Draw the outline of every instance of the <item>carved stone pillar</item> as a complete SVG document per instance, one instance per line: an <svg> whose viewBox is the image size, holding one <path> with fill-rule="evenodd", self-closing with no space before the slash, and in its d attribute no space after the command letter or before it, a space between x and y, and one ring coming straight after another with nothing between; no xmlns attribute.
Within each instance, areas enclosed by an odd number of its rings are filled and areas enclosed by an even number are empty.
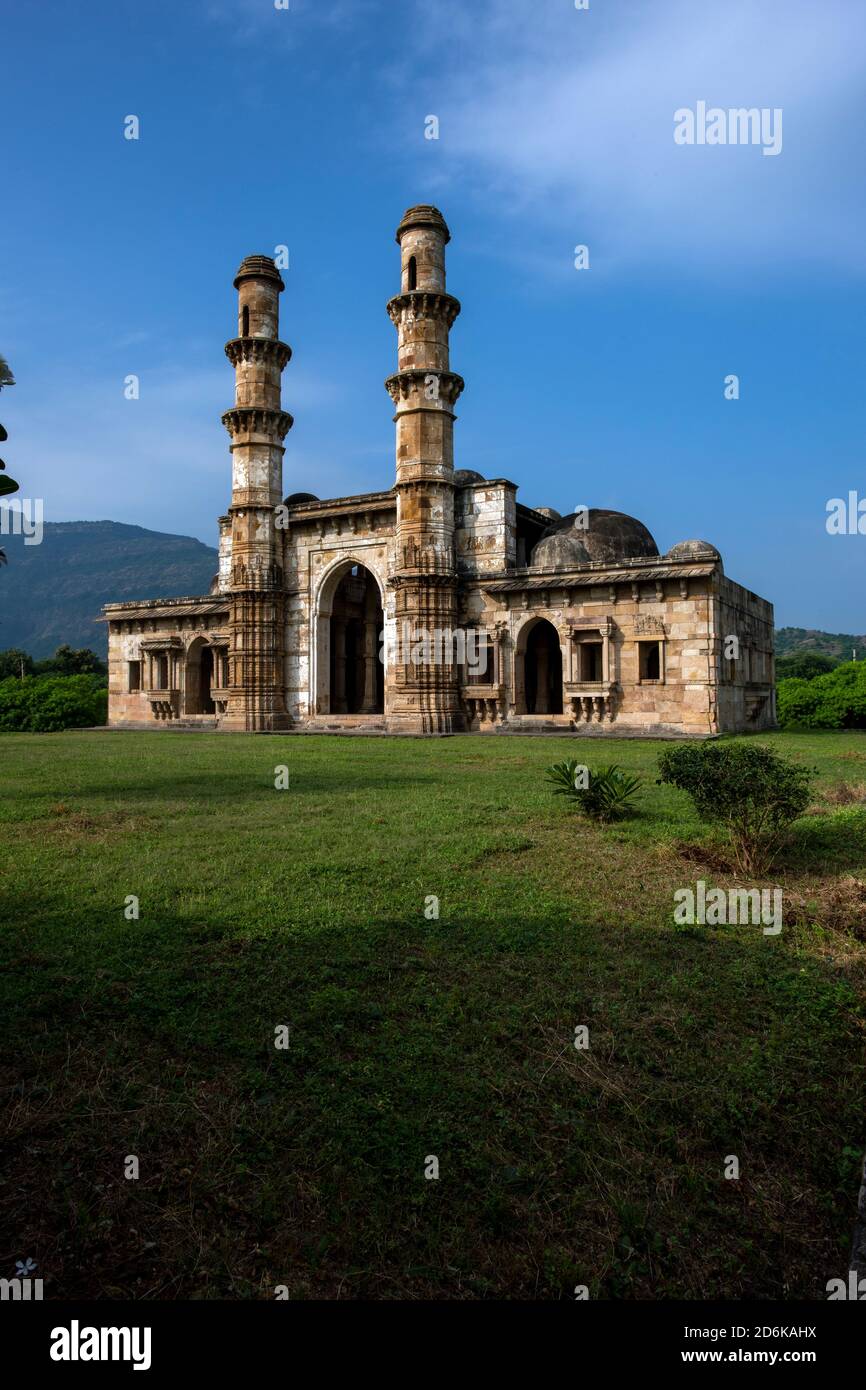
<svg viewBox="0 0 866 1390"><path fill-rule="evenodd" d="M376 712L377 694L376 669L377 655L377 625L375 619L367 616L365 620L363 661L364 673L364 692L361 708L363 713L372 713Z"/></svg>
<svg viewBox="0 0 866 1390"><path fill-rule="evenodd" d="M547 714L549 710L549 653L546 644L537 643L536 648L536 693L534 714Z"/></svg>
<svg viewBox="0 0 866 1390"><path fill-rule="evenodd" d="M346 623L344 619L335 618L331 619L331 638L334 667L334 686L331 713L346 713L347 709L346 696Z"/></svg>

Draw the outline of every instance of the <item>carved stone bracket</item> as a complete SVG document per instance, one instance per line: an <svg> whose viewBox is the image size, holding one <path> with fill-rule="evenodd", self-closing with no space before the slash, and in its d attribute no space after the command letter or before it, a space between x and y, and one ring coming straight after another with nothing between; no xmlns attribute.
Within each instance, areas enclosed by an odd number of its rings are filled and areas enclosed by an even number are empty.
<svg viewBox="0 0 866 1390"><path fill-rule="evenodd" d="M287 412L280 410L270 410L258 407L235 407L223 414L221 421L233 439L241 435L259 434L269 437L283 439L293 424L293 417Z"/></svg>
<svg viewBox="0 0 866 1390"><path fill-rule="evenodd" d="M279 371L283 370L291 358L292 350L285 342L274 339L251 337L240 337L225 343L225 353L234 368L241 363L254 362L264 362L270 359L276 359Z"/></svg>
<svg viewBox="0 0 866 1390"><path fill-rule="evenodd" d="M417 290L403 293L392 298L387 305L387 311L394 326L398 327L406 315L412 315L415 320L428 318L443 319L449 331L460 312L461 306L459 301L448 293L426 290Z"/></svg>
<svg viewBox="0 0 866 1390"><path fill-rule="evenodd" d="M449 407L454 404L463 390L465 384L462 377L453 372L428 368L410 368L392 375L386 380L385 385L395 406L411 397L415 397L422 405L434 410L439 402ZM437 395L428 397L426 391L429 377L437 380Z"/></svg>

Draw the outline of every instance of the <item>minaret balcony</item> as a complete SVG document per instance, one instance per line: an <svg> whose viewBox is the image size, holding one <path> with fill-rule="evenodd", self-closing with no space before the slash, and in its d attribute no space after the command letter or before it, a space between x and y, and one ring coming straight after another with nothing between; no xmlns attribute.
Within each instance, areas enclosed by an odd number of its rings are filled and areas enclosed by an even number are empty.
<svg viewBox="0 0 866 1390"><path fill-rule="evenodd" d="M243 435L248 442L260 442L269 443L276 439L283 440L293 424L293 417L287 412L280 410L271 410L260 407L243 407L237 406L222 415L222 422L234 441Z"/></svg>
<svg viewBox="0 0 866 1390"><path fill-rule="evenodd" d="M447 329L451 328L461 309L460 301L445 292L426 290L415 290L402 293L392 298L387 305L387 311L395 327L400 328L408 315L414 320L429 318L445 321Z"/></svg>
<svg viewBox="0 0 866 1390"><path fill-rule="evenodd" d="M225 345L225 353L234 368L243 363L257 363L276 359L279 371L283 370L292 357L292 350L287 344L277 339L262 337L247 336L229 340Z"/></svg>
<svg viewBox="0 0 866 1390"><path fill-rule="evenodd" d="M434 410L438 408L453 406L463 390L465 384L463 378L456 373L428 368L412 368L395 373L384 382L398 412L401 402L411 402L414 408Z"/></svg>

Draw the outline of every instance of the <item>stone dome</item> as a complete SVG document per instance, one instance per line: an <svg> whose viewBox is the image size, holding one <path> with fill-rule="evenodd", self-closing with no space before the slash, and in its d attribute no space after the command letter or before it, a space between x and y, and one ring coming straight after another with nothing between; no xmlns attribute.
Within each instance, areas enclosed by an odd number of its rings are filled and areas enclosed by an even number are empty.
<svg viewBox="0 0 866 1390"><path fill-rule="evenodd" d="M581 525L575 525L578 514L574 513L550 523L532 552L531 565L546 563L539 556L557 553L546 544L554 537L560 536L577 545L582 553L582 560L569 560L569 564L591 562L616 563L636 558L651 558L660 555L655 541L648 529L638 520L625 514L605 509L590 509L579 517ZM578 553L564 547L561 553L563 558Z"/></svg>
<svg viewBox="0 0 866 1390"><path fill-rule="evenodd" d="M315 502L320 500L316 495L306 492L298 492L285 497L283 505L288 506L292 506L304 503Z"/></svg>
<svg viewBox="0 0 866 1390"><path fill-rule="evenodd" d="M577 533L556 532L540 540L533 549L531 557L531 566L546 569L568 569L589 562L590 556L586 548L578 538Z"/></svg>
<svg viewBox="0 0 866 1390"><path fill-rule="evenodd" d="M233 283L237 289L241 281L248 278L263 279L270 279L276 282L282 291L286 288L273 258L267 256L254 254L244 258L237 272Z"/></svg>
<svg viewBox="0 0 866 1390"><path fill-rule="evenodd" d="M476 483L480 483L485 481L482 475L475 470L461 469L454 472L454 482L456 486L461 487Z"/></svg>
<svg viewBox="0 0 866 1390"><path fill-rule="evenodd" d="M431 227L442 233L446 244L450 239L450 233L442 213L433 205L419 204L407 209L404 213L397 230L395 239L399 243L403 233L410 227Z"/></svg>
<svg viewBox="0 0 866 1390"><path fill-rule="evenodd" d="M672 546L667 553L667 558L676 559L682 559L721 560L720 552L711 543L697 539L692 539L679 542Z"/></svg>

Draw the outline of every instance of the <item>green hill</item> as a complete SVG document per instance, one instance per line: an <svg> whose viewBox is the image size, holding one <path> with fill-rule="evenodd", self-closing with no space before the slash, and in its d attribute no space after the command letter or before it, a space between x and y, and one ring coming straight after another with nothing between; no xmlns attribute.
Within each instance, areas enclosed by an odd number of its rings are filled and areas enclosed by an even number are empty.
<svg viewBox="0 0 866 1390"><path fill-rule="evenodd" d="M45 523L41 545L24 545L24 536L0 535L0 547L7 553L8 565L0 568L0 649L21 648L39 659L51 655L60 644L91 648L104 656L107 650L106 626L96 621L104 602L207 594L217 569L217 551L196 539L151 531L142 527L109 521Z"/></svg>
<svg viewBox="0 0 866 1390"><path fill-rule="evenodd" d="M856 650L858 660L866 660L866 635L834 634L821 631L790 627L775 630L775 648L777 658L805 652L819 652L838 661L851 661L852 651Z"/></svg>

